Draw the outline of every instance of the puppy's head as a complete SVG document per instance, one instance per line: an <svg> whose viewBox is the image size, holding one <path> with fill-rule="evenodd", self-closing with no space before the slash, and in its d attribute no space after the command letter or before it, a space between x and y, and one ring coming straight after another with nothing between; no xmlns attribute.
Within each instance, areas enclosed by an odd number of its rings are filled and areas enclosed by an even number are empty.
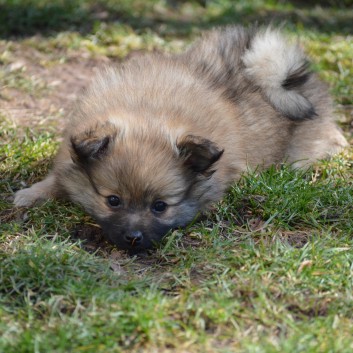
<svg viewBox="0 0 353 353"><path fill-rule="evenodd" d="M65 186L71 198L75 201L81 203L90 214L95 217L110 240L121 248L136 251L152 247L156 243L171 229L187 225L208 202L213 201L218 186L212 179L215 163L223 153L213 142L196 136L188 135L173 141L171 137L159 131L152 132L141 129L122 131L109 122L93 129L71 137L71 157L73 161L71 172L66 175Z"/></svg>

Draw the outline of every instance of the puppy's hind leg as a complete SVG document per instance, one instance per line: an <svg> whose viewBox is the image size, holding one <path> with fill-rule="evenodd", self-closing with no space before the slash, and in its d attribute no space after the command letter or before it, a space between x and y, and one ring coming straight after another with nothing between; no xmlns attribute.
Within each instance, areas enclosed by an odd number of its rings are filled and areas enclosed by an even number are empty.
<svg viewBox="0 0 353 353"><path fill-rule="evenodd" d="M320 159L328 158L329 157L340 152L345 147L349 145L337 126L333 122L329 121L320 122L316 120L306 121L301 123L295 130L288 148L287 153L288 158L287 162L291 164L293 168L307 168L314 162Z"/></svg>
<svg viewBox="0 0 353 353"><path fill-rule="evenodd" d="M14 202L15 206L20 207L28 207L33 205L44 201L48 199L53 198L57 195L56 184L56 179L54 174L49 174L45 179L33 185L29 188L24 189L17 191L15 195Z"/></svg>

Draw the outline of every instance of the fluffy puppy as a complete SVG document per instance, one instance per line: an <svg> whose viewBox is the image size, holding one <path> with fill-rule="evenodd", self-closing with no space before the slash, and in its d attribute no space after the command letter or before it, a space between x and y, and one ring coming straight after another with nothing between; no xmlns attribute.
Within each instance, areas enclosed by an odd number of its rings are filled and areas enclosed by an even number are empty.
<svg viewBox="0 0 353 353"><path fill-rule="evenodd" d="M82 205L100 224L109 239L123 249L138 250L150 247L161 239L170 229L187 225L198 213L220 198L228 187L250 168L265 168L275 163L287 162L298 169L338 151L348 143L333 121L331 102L326 88L309 69L307 58L297 44L290 44L278 31L270 29L245 29L240 26L210 31L183 54L170 56L151 54L131 59L117 68L107 68L98 75L80 99L64 133L64 139L51 172L45 179L29 188L16 192L15 206L29 206L38 201L50 198L65 197Z"/></svg>

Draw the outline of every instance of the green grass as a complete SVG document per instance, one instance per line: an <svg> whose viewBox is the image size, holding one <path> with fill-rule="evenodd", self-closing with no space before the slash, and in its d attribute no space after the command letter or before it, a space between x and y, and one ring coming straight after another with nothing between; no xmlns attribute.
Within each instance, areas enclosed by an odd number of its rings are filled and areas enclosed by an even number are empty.
<svg viewBox="0 0 353 353"><path fill-rule="evenodd" d="M322 161L305 173L284 167L247 175L229 191L225 198L198 222L183 230L174 231L156 250L141 257L131 257L96 237L97 226L79 207L65 202L50 201L26 211L14 209L10 203L14 191L39 180L47 173L58 145L58 134L55 125L22 126L5 111L0 111L0 352L12 353L43 352L181 352L321 353L352 352L353 300L353 205L352 151L348 150L330 161ZM18 105L13 92L38 100L48 93L47 87L33 72L30 61L22 68L9 70L20 59L35 54L35 64L49 69L81 57L98 60L105 57L117 62L135 50L180 51L203 30L219 24L287 21L284 30L294 38L299 37L313 60L313 67L330 86L338 108L341 123L348 140L352 141L353 40L350 33L353 14L349 1L325 1L320 8L312 2L281 2L260 0L252 2L223 0L202 2L154 1L68 1L0 0L0 103Z"/></svg>

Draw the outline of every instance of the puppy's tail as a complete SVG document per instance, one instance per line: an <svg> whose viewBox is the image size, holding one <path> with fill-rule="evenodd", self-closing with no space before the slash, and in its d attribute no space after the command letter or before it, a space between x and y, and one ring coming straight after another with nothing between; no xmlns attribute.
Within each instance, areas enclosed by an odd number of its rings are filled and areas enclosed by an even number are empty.
<svg viewBox="0 0 353 353"><path fill-rule="evenodd" d="M316 114L313 105L302 94L301 89L308 79L310 75L307 58L298 45L289 45L279 32L271 29L266 30L257 32L251 41L250 48L246 50L242 59L245 66L245 74L248 79L256 85L260 87L264 95L272 106L277 110L290 119L295 120L312 119Z"/></svg>

